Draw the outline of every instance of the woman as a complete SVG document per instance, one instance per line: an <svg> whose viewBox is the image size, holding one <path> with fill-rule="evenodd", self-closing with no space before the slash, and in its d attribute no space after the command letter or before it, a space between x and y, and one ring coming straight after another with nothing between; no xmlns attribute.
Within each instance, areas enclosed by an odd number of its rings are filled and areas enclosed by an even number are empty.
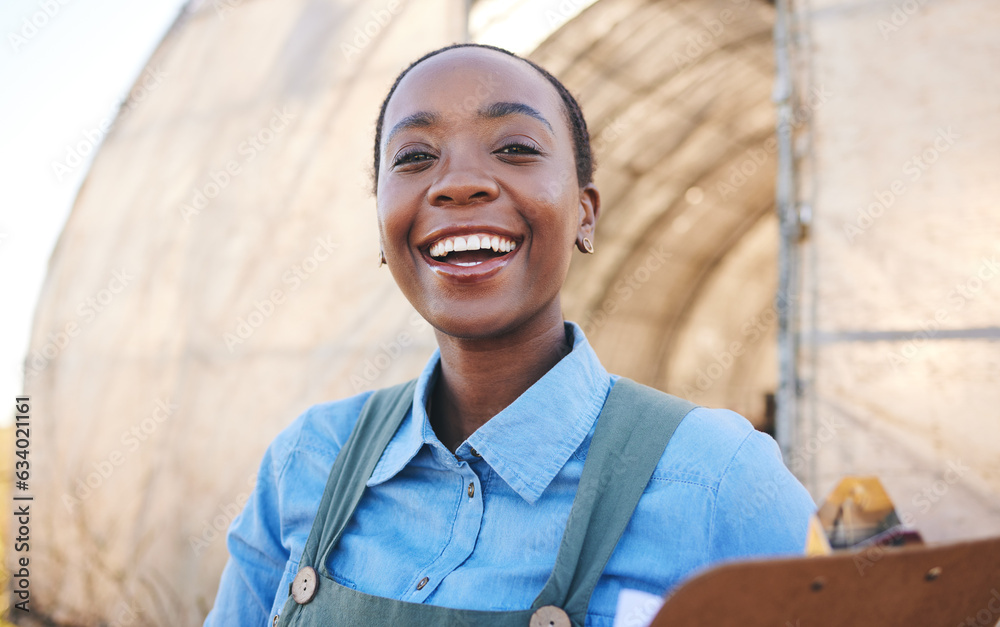
<svg viewBox="0 0 1000 627"><path fill-rule="evenodd" d="M574 249L593 254L601 198L591 179L593 168L586 126L577 103L558 80L530 62L497 48L459 45L432 52L403 71L383 103L376 132L374 169L382 259L411 304L434 327L439 347L419 377L408 384L313 407L276 438L264 457L254 494L228 533L230 556L208 624L481 625L612 625L618 592L628 587L662 595L696 570L721 559L802 552L813 502L782 464L775 443L733 412L700 408L605 372L578 325L563 320L559 295Z"/></svg>

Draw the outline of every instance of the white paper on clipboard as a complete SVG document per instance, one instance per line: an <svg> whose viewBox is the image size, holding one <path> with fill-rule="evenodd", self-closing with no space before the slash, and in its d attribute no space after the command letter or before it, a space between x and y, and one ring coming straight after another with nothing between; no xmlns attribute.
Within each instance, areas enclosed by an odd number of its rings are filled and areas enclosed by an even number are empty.
<svg viewBox="0 0 1000 627"><path fill-rule="evenodd" d="M613 627L648 627L664 603L664 597L646 592L632 589L622 589L618 597Z"/></svg>

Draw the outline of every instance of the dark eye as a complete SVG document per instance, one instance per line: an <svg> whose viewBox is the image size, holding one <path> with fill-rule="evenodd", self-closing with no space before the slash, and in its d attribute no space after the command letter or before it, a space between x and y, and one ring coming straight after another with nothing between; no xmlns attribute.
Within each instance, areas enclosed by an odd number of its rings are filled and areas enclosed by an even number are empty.
<svg viewBox="0 0 1000 627"><path fill-rule="evenodd" d="M535 147L524 143L514 142L504 146L496 151L497 154L508 155L537 155L541 152Z"/></svg>
<svg viewBox="0 0 1000 627"><path fill-rule="evenodd" d="M393 163L393 166L398 166L410 164L415 164L424 162L434 158L433 155L421 150L410 150L398 155Z"/></svg>

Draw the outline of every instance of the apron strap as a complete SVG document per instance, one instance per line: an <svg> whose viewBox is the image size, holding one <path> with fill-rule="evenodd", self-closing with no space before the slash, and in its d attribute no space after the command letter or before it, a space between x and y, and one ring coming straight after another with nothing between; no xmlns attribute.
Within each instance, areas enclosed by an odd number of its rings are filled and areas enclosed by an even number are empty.
<svg viewBox="0 0 1000 627"><path fill-rule="evenodd" d="M375 391L365 404L348 439L336 457L308 539L300 561L300 567L311 566L323 572L330 552L346 527L384 450L406 415L412 403L416 379L407 382Z"/></svg>
<svg viewBox="0 0 1000 627"><path fill-rule="evenodd" d="M561 606L576 625L584 625L591 595L659 461L671 437L683 417L698 405L622 377L613 386L603 408L588 452L575 499L572 506L552 574L531 609L549 605Z"/></svg>
<svg viewBox="0 0 1000 627"><path fill-rule="evenodd" d="M548 581L528 612L550 604L564 609L575 626L583 626L592 593L659 461L671 436L685 415L697 405L621 377L612 387L598 420L553 569ZM325 574L328 556L339 540L364 492L366 485L382 453L410 409L416 380L377 391L368 399L348 440L336 457L300 562L300 568L311 566ZM471 611L452 611L477 616L482 613Z"/></svg>

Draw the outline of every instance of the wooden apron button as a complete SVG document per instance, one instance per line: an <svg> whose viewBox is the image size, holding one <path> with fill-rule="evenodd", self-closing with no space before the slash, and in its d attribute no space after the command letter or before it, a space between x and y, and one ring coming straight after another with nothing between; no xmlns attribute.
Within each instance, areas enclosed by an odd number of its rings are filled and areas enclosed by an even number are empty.
<svg viewBox="0 0 1000 627"><path fill-rule="evenodd" d="M318 582L317 572L311 566L307 566L299 570L292 584L291 596L300 605L309 603L314 597L316 593Z"/></svg>
<svg viewBox="0 0 1000 627"><path fill-rule="evenodd" d="M569 617L563 609L552 605L539 607L532 615L530 620L529 627L572 627L571 622Z"/></svg>

